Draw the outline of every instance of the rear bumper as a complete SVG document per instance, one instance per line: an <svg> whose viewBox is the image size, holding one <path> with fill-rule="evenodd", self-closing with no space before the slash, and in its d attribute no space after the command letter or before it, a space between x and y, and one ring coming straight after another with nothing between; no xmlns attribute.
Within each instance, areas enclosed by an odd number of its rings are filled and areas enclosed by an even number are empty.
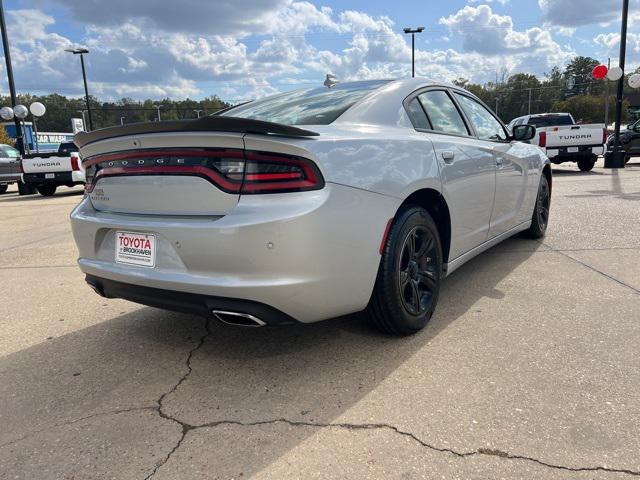
<svg viewBox="0 0 640 480"><path fill-rule="evenodd" d="M169 310L198 315L208 318L214 317L213 311L226 311L250 314L254 317L259 319L269 326L283 325L296 323L296 321L283 312L262 303L246 300L218 297L138 286L87 275L86 282L101 295L110 298L119 298L145 305Z"/></svg>
<svg viewBox="0 0 640 480"><path fill-rule="evenodd" d="M70 172L25 173L23 179L24 183L33 184L49 184L64 185L85 183L85 173L82 171L74 171ZM47 176L52 176L52 178L47 178Z"/></svg>
<svg viewBox="0 0 640 480"><path fill-rule="evenodd" d="M225 216L192 216L188 217L107 213L95 210L89 198L85 198L71 214L73 234L80 253L79 266L89 276L136 286L203 296L255 302L284 313L287 318L308 323L359 311L366 307L376 278L379 262L379 245L388 220L394 215L400 201L394 198L334 184L327 184L324 189L313 192L242 196L236 207ZM115 239L117 230L155 234L157 248L155 268L119 264L115 262Z"/></svg>
<svg viewBox="0 0 640 480"><path fill-rule="evenodd" d="M559 160L564 161L575 161L588 155L593 155L600 156L606 154L606 147L603 145L596 146L585 146L573 147L579 149L575 152L569 151L570 147L550 148L546 148L546 153L549 159L557 161Z"/></svg>

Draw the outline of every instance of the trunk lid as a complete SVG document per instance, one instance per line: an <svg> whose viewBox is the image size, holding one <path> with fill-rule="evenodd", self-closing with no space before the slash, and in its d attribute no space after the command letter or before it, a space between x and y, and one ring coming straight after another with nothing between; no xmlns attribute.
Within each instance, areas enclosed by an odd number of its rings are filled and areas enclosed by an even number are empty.
<svg viewBox="0 0 640 480"><path fill-rule="evenodd" d="M76 139L87 173L87 192L95 209L114 213L187 216L198 215L221 216L230 212L238 203L242 188L250 188L248 177L261 185L271 186L273 179L281 181L296 180L291 165L275 165L263 155L255 160L246 152L243 138L247 132L254 132L262 136L276 135L309 136L315 133L288 126L231 117L205 117L199 120L171 122L157 122L104 129L77 135ZM267 166L256 172L252 167L246 172L245 166L252 162ZM255 187L253 193L260 193Z"/></svg>

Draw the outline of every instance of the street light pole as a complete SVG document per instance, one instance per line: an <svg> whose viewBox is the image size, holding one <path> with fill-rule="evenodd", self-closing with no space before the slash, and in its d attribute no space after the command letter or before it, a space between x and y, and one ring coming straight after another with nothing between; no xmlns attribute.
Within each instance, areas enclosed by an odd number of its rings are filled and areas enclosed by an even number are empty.
<svg viewBox="0 0 640 480"><path fill-rule="evenodd" d="M125 125L124 124L124 121L126 117L127 116L121 116L120 118L121 126Z"/></svg>
<svg viewBox="0 0 640 480"><path fill-rule="evenodd" d="M410 28L411 27L407 27L403 29L403 30L405 34L411 34L412 42L412 77L415 77L415 34L417 33L421 33L424 31L425 27L418 27L414 29Z"/></svg>
<svg viewBox="0 0 640 480"><path fill-rule="evenodd" d="M86 128L86 127L85 110L78 110L79 113L81 113L84 128Z"/></svg>
<svg viewBox="0 0 640 480"><path fill-rule="evenodd" d="M164 107L164 105L153 105L153 107L157 109L157 121L160 122L161 120L161 118L160 109Z"/></svg>
<svg viewBox="0 0 640 480"><path fill-rule="evenodd" d="M616 102L615 131L614 146L612 151L608 152L605 156L604 168L624 168L625 164L625 152L620 143L620 132L622 113L625 76L624 73L618 81L618 85ZM621 29L619 65L623 72L625 68L626 51L627 31L629 4L629 0L623 0L622 23Z"/></svg>
<svg viewBox="0 0 640 480"><path fill-rule="evenodd" d="M196 113L198 119L199 117L200 119L200 113L204 110L198 109L197 109L192 110Z"/></svg>
<svg viewBox="0 0 640 480"><path fill-rule="evenodd" d="M7 74L10 93L12 103L11 108L15 107L17 103L17 99L13 74L11 57L6 27L3 3L2 0L0 0L0 24ZM16 132L16 146L21 155L24 155L25 151L21 125L20 120L16 117L14 117Z"/></svg>
<svg viewBox="0 0 640 480"><path fill-rule="evenodd" d="M84 54L88 54L89 50L85 48L78 48L74 49L66 49L65 51L69 52L75 55L80 55L82 72L84 85L86 103L89 122L89 130L93 130L93 125L90 104L88 89L84 59Z"/></svg>

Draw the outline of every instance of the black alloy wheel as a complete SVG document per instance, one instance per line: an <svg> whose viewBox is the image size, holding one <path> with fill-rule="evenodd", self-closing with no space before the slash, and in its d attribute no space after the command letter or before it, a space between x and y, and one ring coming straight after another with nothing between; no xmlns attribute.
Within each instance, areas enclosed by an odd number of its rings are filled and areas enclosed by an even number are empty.
<svg viewBox="0 0 640 480"><path fill-rule="evenodd" d="M421 316L430 309L433 303L434 295L438 288L436 241L428 230L423 227L416 226L409 232L404 241L400 257L398 268L399 288L403 306L408 313L414 316Z"/></svg>

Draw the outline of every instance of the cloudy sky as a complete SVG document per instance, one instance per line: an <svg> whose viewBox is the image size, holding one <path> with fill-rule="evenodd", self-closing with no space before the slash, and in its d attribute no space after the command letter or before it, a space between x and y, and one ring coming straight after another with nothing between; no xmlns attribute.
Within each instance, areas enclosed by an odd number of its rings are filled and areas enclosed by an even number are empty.
<svg viewBox="0 0 640 480"><path fill-rule="evenodd" d="M404 76L410 73L410 38L402 34L402 27L424 25L427 31L416 38L416 59L418 75L449 79L464 77L480 83L495 78L496 71L527 72L540 75L578 54L592 56L606 62L608 55L617 60L621 0L367 0L312 0L4 0L17 85L19 92L43 93L56 92L73 97L83 94L78 60L63 49L82 45L92 50L87 59L91 92L101 99L134 98L199 98L215 94L226 100L237 101L297 87L321 84L327 71L343 80ZM634 66L640 64L640 10L640 0L632 0L628 61ZM7 92L3 60L0 91Z"/></svg>

